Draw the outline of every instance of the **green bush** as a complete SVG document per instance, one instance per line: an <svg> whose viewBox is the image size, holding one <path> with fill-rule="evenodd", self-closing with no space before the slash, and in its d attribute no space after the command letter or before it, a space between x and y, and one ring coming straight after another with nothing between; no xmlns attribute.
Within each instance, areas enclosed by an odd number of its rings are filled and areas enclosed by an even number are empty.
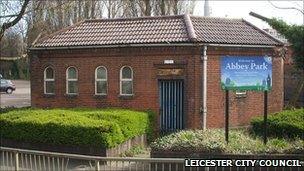
<svg viewBox="0 0 304 171"><path fill-rule="evenodd" d="M267 120L268 126L268 136L283 138L281 137L294 138L299 138L304 139L304 108L301 109L289 110L282 111L282 112L270 115L269 116ZM264 129L263 116L262 116L252 119L251 124L251 128L252 132L256 135L262 136L264 132Z"/></svg>
<svg viewBox="0 0 304 171"><path fill-rule="evenodd" d="M155 112L151 111L153 110L148 110L147 113L148 113L149 121L149 126L147 128L147 140L149 144L154 140L155 140L156 135L155 134L154 135L155 131L154 129L157 127L156 122L157 124L157 120Z"/></svg>
<svg viewBox="0 0 304 171"><path fill-rule="evenodd" d="M147 148L146 150L145 147L141 146L134 146L132 147L128 150L121 154L120 153L120 157L135 157L137 155L142 154L147 152Z"/></svg>
<svg viewBox="0 0 304 171"><path fill-rule="evenodd" d="M113 147L123 142L128 139L147 132L149 131L149 117L147 113L121 109L105 109L101 110L95 109L84 109L80 108L78 109L52 109L48 110L38 109L30 109L12 110L2 114L0 120L1 137L9 139L31 142L44 143L57 145L62 144L79 146L104 147L108 148Z"/></svg>
<svg viewBox="0 0 304 171"><path fill-rule="evenodd" d="M229 141L228 145L225 141L225 134L223 130L219 129L205 130L194 130L182 131L175 133L159 138L151 144L151 149L159 151L186 151L196 153L211 153L234 154L263 154L267 153L272 154L285 154L289 153L296 154L300 154L304 153L304 141L299 139L292 141L288 141L284 139L269 139L267 145L264 145L262 139L252 137L249 133L241 130L229 130Z"/></svg>

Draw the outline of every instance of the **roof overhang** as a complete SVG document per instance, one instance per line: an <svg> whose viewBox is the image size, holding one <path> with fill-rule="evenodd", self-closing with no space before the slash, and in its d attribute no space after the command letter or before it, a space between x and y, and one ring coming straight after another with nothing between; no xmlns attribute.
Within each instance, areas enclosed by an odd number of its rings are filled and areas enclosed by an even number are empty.
<svg viewBox="0 0 304 171"><path fill-rule="evenodd" d="M65 50L84 49L88 49L107 48L117 48L136 47L168 47L177 46L181 47L186 46L206 46L221 47L225 47L252 48L273 48L277 46L275 45L255 45L235 44L221 44L203 43L169 43L165 44L136 44L116 45L104 45L84 46L72 46L52 47L32 47L27 49L31 51L48 50Z"/></svg>

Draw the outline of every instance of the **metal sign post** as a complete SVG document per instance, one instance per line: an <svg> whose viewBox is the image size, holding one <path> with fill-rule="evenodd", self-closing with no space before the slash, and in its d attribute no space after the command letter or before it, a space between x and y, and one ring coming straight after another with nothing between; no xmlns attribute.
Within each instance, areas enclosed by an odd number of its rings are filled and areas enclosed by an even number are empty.
<svg viewBox="0 0 304 171"><path fill-rule="evenodd" d="M225 99L226 97L225 104L225 138L227 145L229 142L229 90L226 89L225 92Z"/></svg>
<svg viewBox="0 0 304 171"><path fill-rule="evenodd" d="M264 137L263 135L264 144L268 143L267 142L267 131L268 127L267 122L267 114L268 110L267 112L268 100L268 91L264 91Z"/></svg>

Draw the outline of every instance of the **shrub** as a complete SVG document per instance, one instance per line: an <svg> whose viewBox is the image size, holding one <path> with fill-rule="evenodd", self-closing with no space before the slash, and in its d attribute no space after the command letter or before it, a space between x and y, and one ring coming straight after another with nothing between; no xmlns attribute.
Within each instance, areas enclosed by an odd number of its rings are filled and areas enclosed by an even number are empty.
<svg viewBox="0 0 304 171"><path fill-rule="evenodd" d="M14 110L1 114L0 122L1 136L8 139L30 142L44 143L58 145L62 144L67 145L83 146L104 147L109 148L117 145L128 139L147 132L149 127L148 113L121 109L105 109L101 110L93 109L52 109L48 110L36 109L21 109L19 110Z"/></svg>
<svg viewBox="0 0 304 171"><path fill-rule="evenodd" d="M120 157L135 157L137 155L142 154L148 151L144 148L146 147L140 146L134 146L132 147L128 150L121 154L120 153Z"/></svg>
<svg viewBox="0 0 304 171"><path fill-rule="evenodd" d="M173 133L163 137L157 139L151 144L151 148L155 150L168 150L175 151L188 150L190 149L197 152L207 152L205 153L214 152L223 152L225 145L224 137L220 135L221 130L205 130L207 131L199 130L190 130L188 131L181 131L177 133Z"/></svg>
<svg viewBox="0 0 304 171"><path fill-rule="evenodd" d="M269 139L267 145L264 145L262 140L258 138L251 137L247 132L240 130L231 130L229 133L229 145L225 141L224 131L220 129L202 131L204 130L194 130L182 131L165 136L157 139L155 142L151 143L151 149L158 151L190 151L194 153L200 152L201 153L210 153L241 154L245 154L278 153L284 154L287 153L295 153L300 154L304 152L304 141L299 139L293 141L289 141L282 139Z"/></svg>
<svg viewBox="0 0 304 171"><path fill-rule="evenodd" d="M268 136L274 137L278 137L299 138L304 139L304 108L301 109L289 110L282 111L282 112L270 115L269 116L267 120L268 126ZM251 127L252 132L256 135L262 136L264 132L264 128L263 117L261 116L253 119L252 119L251 123L252 129Z"/></svg>
<svg viewBox="0 0 304 171"><path fill-rule="evenodd" d="M146 133L147 130L148 132L149 122L148 114L144 114L141 112L137 112L128 110L112 109L105 109L101 111L97 111L95 110L84 113L85 116L91 119L98 120L108 120L117 123L121 129L122 133L126 138L131 138L135 136L133 135L138 135Z"/></svg>
<svg viewBox="0 0 304 171"><path fill-rule="evenodd" d="M149 144L154 140L155 140L156 135L155 137L154 132L155 134L154 130L157 126L156 124L157 122L156 113L151 110L148 110L147 113L148 113L149 121L149 125L147 127L147 140Z"/></svg>

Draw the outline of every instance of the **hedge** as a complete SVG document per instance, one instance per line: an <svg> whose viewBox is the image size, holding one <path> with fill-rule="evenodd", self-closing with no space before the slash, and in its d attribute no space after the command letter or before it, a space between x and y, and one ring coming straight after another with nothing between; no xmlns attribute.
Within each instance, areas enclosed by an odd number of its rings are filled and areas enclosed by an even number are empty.
<svg viewBox="0 0 304 171"><path fill-rule="evenodd" d="M268 124L268 136L274 137L278 137L283 138L281 137L292 138L299 138L304 139L304 108L300 109L290 110L286 110L279 113L269 115L267 122ZM252 119L251 123L251 127L252 133L256 134L254 135L262 136L264 132L264 128L263 117L261 116L253 119Z"/></svg>
<svg viewBox="0 0 304 171"><path fill-rule="evenodd" d="M46 110L29 108L31 109L12 110L2 114L0 120L1 137L3 138L28 142L43 143L58 145L62 144L63 145L88 146L93 147L103 147L107 148L114 147L119 144L130 138L149 132L151 129L149 125L149 117L147 112L141 112L122 109L72 109L50 109Z"/></svg>
<svg viewBox="0 0 304 171"><path fill-rule="evenodd" d="M225 134L224 130L220 129L210 129L205 131L201 130L190 130L182 131L175 133L159 138L153 142L150 146L152 151L175 151L199 153L205 153L228 154L304 154L304 141L299 139L291 141L285 139L271 138L266 145L264 145L262 139L257 137L251 136L248 132L241 130L229 130L229 141L228 145L225 141Z"/></svg>

